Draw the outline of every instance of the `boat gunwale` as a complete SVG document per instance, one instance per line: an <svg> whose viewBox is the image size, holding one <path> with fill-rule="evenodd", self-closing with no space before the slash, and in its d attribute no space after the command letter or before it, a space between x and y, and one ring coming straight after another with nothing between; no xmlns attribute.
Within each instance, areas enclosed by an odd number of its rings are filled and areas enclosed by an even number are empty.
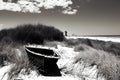
<svg viewBox="0 0 120 80"><path fill-rule="evenodd" d="M57 57L53 56L55 55L51 56L48 56L40 53L34 52L26 48L29 46L25 47L25 51L26 50L31 53L36 55L41 56L46 58L50 58L59 59L60 57L59 56ZM53 50L54 54L59 55L52 49L49 50ZM43 46L42 48L44 49ZM41 48L40 46L39 48ZM48 49L49 49L49 48L48 47Z"/></svg>

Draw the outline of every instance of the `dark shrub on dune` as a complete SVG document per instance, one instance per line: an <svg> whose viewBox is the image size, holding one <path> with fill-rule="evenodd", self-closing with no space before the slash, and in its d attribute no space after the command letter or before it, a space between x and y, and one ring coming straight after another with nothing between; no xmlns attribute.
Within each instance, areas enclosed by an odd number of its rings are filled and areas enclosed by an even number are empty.
<svg viewBox="0 0 120 80"><path fill-rule="evenodd" d="M62 41L64 40L64 36L62 32L59 30L51 26L47 26L39 24L35 25L29 24L25 24L27 25L20 25L15 28L9 29L5 29L0 31L0 41L6 37L8 37L12 39L12 41L24 44L43 44L43 43L45 40L50 41Z"/></svg>

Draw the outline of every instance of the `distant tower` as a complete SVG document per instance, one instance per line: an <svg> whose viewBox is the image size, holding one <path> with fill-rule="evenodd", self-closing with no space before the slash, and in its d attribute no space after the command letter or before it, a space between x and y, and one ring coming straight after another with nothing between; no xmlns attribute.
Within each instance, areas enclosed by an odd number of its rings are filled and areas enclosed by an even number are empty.
<svg viewBox="0 0 120 80"><path fill-rule="evenodd" d="M67 31L65 31L65 36L68 36Z"/></svg>

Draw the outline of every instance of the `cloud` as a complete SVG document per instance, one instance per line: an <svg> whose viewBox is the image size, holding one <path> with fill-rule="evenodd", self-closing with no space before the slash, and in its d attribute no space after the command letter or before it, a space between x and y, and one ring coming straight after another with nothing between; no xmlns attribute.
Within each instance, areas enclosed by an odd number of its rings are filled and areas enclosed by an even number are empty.
<svg viewBox="0 0 120 80"><path fill-rule="evenodd" d="M51 9L55 9L55 7L61 7L62 9L61 13L62 12L64 14L68 14L73 15L71 14L76 14L77 10L78 9L74 9L71 7L73 4L72 0L31 0L33 1L27 0L19 0L17 3L7 2L0 1L0 10L7 10L11 11L24 12L39 13L40 13L42 12L41 8L44 9L48 9L46 10Z"/></svg>
<svg viewBox="0 0 120 80"><path fill-rule="evenodd" d="M77 9L73 9L70 7L69 6L66 10L62 11L62 13L72 15L77 13Z"/></svg>

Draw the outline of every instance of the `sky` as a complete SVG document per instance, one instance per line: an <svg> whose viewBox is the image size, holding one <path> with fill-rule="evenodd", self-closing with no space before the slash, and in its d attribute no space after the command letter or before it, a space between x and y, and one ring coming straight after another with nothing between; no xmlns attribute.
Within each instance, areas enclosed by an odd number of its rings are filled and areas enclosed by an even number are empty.
<svg viewBox="0 0 120 80"><path fill-rule="evenodd" d="M23 0L23 1L16 3L12 3L10 4L9 2L7 3L0 2L0 29L15 27L17 25L24 24L28 24L28 23L32 24L36 24L38 23L53 26L59 29L64 32L65 31L69 32L68 33L68 35L105 35L120 35L120 0L44 0L35 0L39 2L34 3L34 2L24 2L22 2L26 0ZM36 5L34 7L33 3Z"/></svg>

